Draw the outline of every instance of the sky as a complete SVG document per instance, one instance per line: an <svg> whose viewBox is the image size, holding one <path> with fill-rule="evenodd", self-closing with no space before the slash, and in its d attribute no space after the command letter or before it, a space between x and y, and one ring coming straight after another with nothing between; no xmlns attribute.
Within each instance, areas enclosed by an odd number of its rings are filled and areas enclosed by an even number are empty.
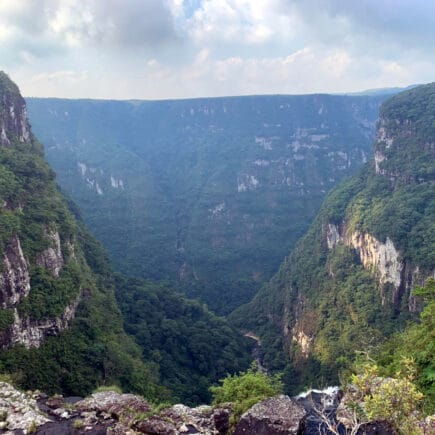
<svg viewBox="0 0 435 435"><path fill-rule="evenodd" d="M130 99L161 99L263 94L338 93L385 87L404 86L435 81L435 0L0 0L0 67L18 84L24 96L79 98Z"/></svg>

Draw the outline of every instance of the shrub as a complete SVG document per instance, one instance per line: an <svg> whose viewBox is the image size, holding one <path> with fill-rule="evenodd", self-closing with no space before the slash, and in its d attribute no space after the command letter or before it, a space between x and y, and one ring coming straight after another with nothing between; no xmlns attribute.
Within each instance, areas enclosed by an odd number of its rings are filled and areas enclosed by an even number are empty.
<svg viewBox="0 0 435 435"><path fill-rule="evenodd" d="M227 375L227 377L221 380L222 385L210 387L214 399L212 404L216 405L228 402L232 402L233 408L232 424L238 421L243 413L245 412L255 404L270 397L275 396L282 393L283 385L279 376L270 376L265 373L258 370L254 363L246 372L241 372L237 375Z"/></svg>

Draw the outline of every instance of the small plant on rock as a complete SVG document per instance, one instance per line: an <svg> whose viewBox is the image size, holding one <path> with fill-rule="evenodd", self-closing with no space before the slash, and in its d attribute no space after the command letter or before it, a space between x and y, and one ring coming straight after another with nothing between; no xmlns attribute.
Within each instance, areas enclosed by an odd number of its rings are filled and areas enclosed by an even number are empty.
<svg viewBox="0 0 435 435"><path fill-rule="evenodd" d="M247 410L257 403L268 398L281 394L283 389L283 385L279 376L270 376L265 373L258 370L254 363L246 372L242 372L237 375L229 375L220 381L223 385L210 387L212 393L214 398L213 403L215 405L231 402L233 405L233 414L230 421L234 425Z"/></svg>

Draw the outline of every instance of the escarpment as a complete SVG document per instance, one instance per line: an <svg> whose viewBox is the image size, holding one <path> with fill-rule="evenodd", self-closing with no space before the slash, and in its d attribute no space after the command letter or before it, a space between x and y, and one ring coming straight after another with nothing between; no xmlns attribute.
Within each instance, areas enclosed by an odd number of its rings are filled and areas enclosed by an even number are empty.
<svg viewBox="0 0 435 435"><path fill-rule="evenodd" d="M124 331L120 314L115 301L113 285L104 251L68 209L72 206L57 189L54 173L45 160L42 146L32 133L27 119L25 102L16 86L5 73L0 72L0 328L0 365L2 373L11 374L22 388L41 388L50 393L61 392L78 395L88 393L99 384L109 382L127 385L132 390L145 394L146 390L158 393L157 381L140 358L140 351ZM116 369L106 370L111 363ZM142 381L133 380L137 375Z"/></svg>
<svg viewBox="0 0 435 435"><path fill-rule="evenodd" d="M32 133L26 118L25 104L17 88L4 73L0 73L0 125L3 131L0 146L0 372L11 375L22 388L43 390L50 394L61 392L68 395L86 395L100 385L117 385L125 390L143 395L152 400L168 399L170 390L173 398L183 398L193 404L210 398L208 387L229 372L233 373L246 368L250 361L250 349L239 333L224 320L215 316L200 304L188 300L169 288L138 280L129 281L113 273L103 248L84 227L77 207L57 189L54 173L44 159L43 147ZM111 184L122 189L122 180L112 177Z"/></svg>
<svg viewBox="0 0 435 435"><path fill-rule="evenodd" d="M30 127L28 122L26 104L23 98L20 94L18 88L7 76L7 75L0 71L0 86L2 89L0 104L0 144L3 146L8 146L17 140L22 143L30 142L32 138L30 131Z"/></svg>
<svg viewBox="0 0 435 435"><path fill-rule="evenodd" d="M8 313L0 331L0 347L5 348L20 344L28 348L40 346L46 336L55 335L68 328L74 316L82 294L81 285L78 281L60 295L56 295L56 290L69 272L61 273L66 263L78 263L67 251L66 240L75 240L73 225L67 229L64 220L68 213L56 188L53 175L44 160L41 148L31 132L26 113L26 105L17 87L4 73L0 73L0 98L1 102L0 119L1 133L0 156L1 198L3 206L0 210L1 227L0 298L1 308ZM29 299L35 300L33 286L39 303L49 305L49 298L58 298L58 305L55 310L45 310L35 313L29 305ZM45 277L46 272L53 277L51 281Z"/></svg>
<svg viewBox="0 0 435 435"><path fill-rule="evenodd" d="M298 389L304 384L315 385L322 376L324 381L337 382L336 374L354 359L356 351L367 352L416 315L421 308L421 301L412 295L412 289L423 284L435 271L435 234L433 224L435 205L435 108L434 103L435 83L407 91L388 100L381 108L375 144L374 159L355 175L344 181L328 195L318 215L305 236L298 243L295 249L282 265L279 272L251 303L232 315L234 322L258 333L262 339L270 367L285 367L292 379L299 375ZM293 380L289 388L296 388Z"/></svg>

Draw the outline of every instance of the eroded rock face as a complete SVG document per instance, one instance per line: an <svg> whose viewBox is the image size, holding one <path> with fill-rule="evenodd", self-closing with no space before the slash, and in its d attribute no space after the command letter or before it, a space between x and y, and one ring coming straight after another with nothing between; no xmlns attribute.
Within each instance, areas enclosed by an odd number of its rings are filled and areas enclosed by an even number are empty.
<svg viewBox="0 0 435 435"><path fill-rule="evenodd" d="M388 236L384 244L371 235L366 233L362 233L355 231L346 239L346 243L354 248L359 254L363 266L367 269L374 269L378 274L380 284L391 283L397 288L401 285L401 274L403 266L399 253L391 240Z"/></svg>
<svg viewBox="0 0 435 435"><path fill-rule="evenodd" d="M6 341L0 344L1 347L9 347L15 344L21 344L28 348L35 347L39 347L47 336L57 335L61 332L69 327L75 315L77 307L80 302L83 294L81 292L76 299L69 305L65 309L63 313L60 317L38 320L31 319L26 317L21 318L15 308L14 313L14 322L9 333Z"/></svg>
<svg viewBox="0 0 435 435"><path fill-rule="evenodd" d="M391 239L388 236L384 244L371 234L358 231L348 231L345 224L338 225L327 223L325 230L325 236L328 249L332 250L338 243L342 243L356 250L364 268L373 272L376 276L380 287L382 291L386 284L392 285L392 290L390 294L382 293L384 303L388 300L395 305L399 305L401 297L404 293L409 296L408 303L409 311L413 312L417 309L415 299L409 295L410 289L417 285L421 285L427 277L422 275L418 267L412 268L402 259L400 252L395 246Z"/></svg>
<svg viewBox="0 0 435 435"><path fill-rule="evenodd" d="M0 302L1 308L7 308L15 306L20 302L20 300L28 295L30 290L30 280L29 267L25 257L24 256L18 236L14 236L4 248L3 261L2 267L0 269Z"/></svg>
<svg viewBox="0 0 435 435"><path fill-rule="evenodd" d="M38 266L43 267L49 271L54 277L58 277L61 270L64 265L64 258L62 253L59 233L56 231L47 231L46 236L49 240L51 246L38 255L36 259L36 263Z"/></svg>
<svg viewBox="0 0 435 435"><path fill-rule="evenodd" d="M76 406L77 411L82 412L95 412L99 414L104 413L111 416L117 420L122 421L125 425L130 426L133 424L140 414L149 413L152 409L149 403L144 399L138 396L131 394L121 394L111 391L93 393L91 396L77 403Z"/></svg>
<svg viewBox="0 0 435 435"><path fill-rule="evenodd" d="M6 91L2 94L2 99L0 103L0 144L4 146L10 145L12 140L16 139L23 143L28 142L31 138L30 129L27 117L27 111L25 101L21 96L17 87L13 84L14 88L10 92ZM4 74L2 71L0 74Z"/></svg>
<svg viewBox="0 0 435 435"><path fill-rule="evenodd" d="M306 415L306 411L294 400L286 396L282 395L276 397L270 398L255 405L244 414L237 425L234 435L295 435L302 434Z"/></svg>

